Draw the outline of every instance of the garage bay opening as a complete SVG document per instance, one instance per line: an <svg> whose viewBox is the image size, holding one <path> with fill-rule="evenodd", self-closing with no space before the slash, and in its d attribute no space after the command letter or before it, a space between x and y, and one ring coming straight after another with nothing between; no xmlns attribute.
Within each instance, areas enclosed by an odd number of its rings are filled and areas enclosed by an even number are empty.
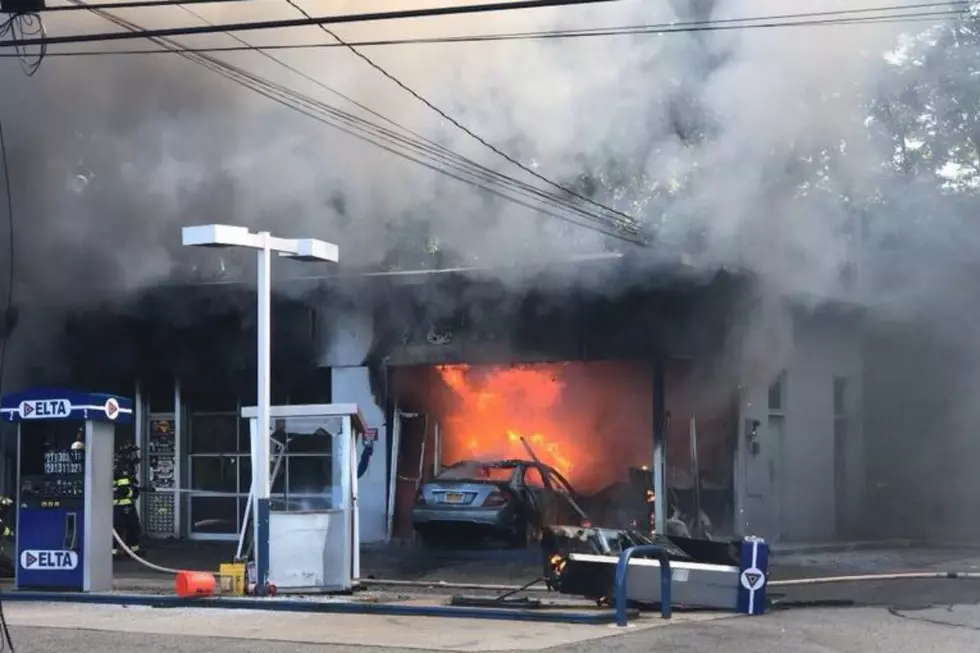
<svg viewBox="0 0 980 653"><path fill-rule="evenodd" d="M654 489L652 467L654 442L654 376L651 363L627 361L599 361L494 365L453 364L397 368L393 374L402 423L397 465L395 535L435 547L471 544L490 546L524 547L538 540L543 525L586 525L654 532ZM671 530L690 532L700 510L703 522L730 529L734 423L726 410L697 426L698 438L691 439L687 393L682 391L685 366L677 362L666 376L668 402L677 415L666 424L668 458L666 482Z"/></svg>

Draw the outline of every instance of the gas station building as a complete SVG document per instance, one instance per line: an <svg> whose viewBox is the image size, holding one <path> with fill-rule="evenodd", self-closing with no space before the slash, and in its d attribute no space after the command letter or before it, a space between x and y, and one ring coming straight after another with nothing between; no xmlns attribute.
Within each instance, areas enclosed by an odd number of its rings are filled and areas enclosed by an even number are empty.
<svg viewBox="0 0 980 653"><path fill-rule="evenodd" d="M506 366L623 364L635 370L622 386L641 398L624 411L639 415L611 435L629 439L652 465L656 442L666 439L667 485L683 493L690 485L689 417L697 415L701 472L717 535L759 535L771 540L815 541L854 536L863 490L864 451L859 413L862 369L859 319L846 309L792 310L792 322L777 336L755 333L744 301L745 281L725 274L633 289L618 297L537 293L515 298L512 291L489 287L473 293L474 283L445 275L439 282L387 282L362 293L315 293L273 314L273 405L356 404L367 428L357 444L359 528L362 543L380 543L409 536L403 513L418 481L452 460L439 460L449 421L421 400L415 370L441 365ZM254 405L254 340L247 320L255 305L243 300L237 320L226 315L208 319L183 336L198 343L190 354L166 352L166 340L138 343L149 327L74 329L72 357L82 361L76 369L97 370L101 343L125 350L125 362L111 379L79 374L66 387L111 391L133 399L133 423L116 427L116 441L131 440L141 448L144 491L139 508L148 537L235 541L242 526L251 483L250 432L241 408ZM329 447L289 447L272 490L272 510L305 510L329 507L332 463ZM330 427L315 420L294 418L276 425L291 434ZM172 307L152 328L167 334L175 328ZM5 469L6 491L14 487L8 447ZM769 369L768 359L789 361L780 369ZM228 295L230 286L220 285L207 292ZM373 299L362 304L349 298L359 294Z"/></svg>

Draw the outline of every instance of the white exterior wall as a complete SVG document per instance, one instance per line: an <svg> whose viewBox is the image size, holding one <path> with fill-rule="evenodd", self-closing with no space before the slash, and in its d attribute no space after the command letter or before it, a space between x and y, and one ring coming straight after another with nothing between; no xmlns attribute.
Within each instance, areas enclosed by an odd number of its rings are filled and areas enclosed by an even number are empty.
<svg viewBox="0 0 980 653"><path fill-rule="evenodd" d="M378 435L367 471L358 481L360 538L362 543L385 542L388 536L387 449L383 408L377 405L371 392L368 368L363 365L373 338L373 324L369 315L346 311L335 317L325 317L322 332L326 334L324 351L319 364L331 367L332 403L352 403L357 405L366 422L366 427L377 429ZM364 448L363 442L359 442L357 454L359 460Z"/></svg>
<svg viewBox="0 0 980 653"><path fill-rule="evenodd" d="M860 415L862 362L859 331L849 320L801 317L795 320L792 346L785 369L782 411L769 411L768 386L743 388L737 465L738 523L743 534L754 534L773 540L801 542L824 541L848 536L863 502L864 452ZM843 465L846 474L845 529L838 528L835 482L834 401L834 381L836 377L847 378L847 438ZM758 420L758 454L752 455L748 439L748 420ZM775 428L781 419L782 429Z"/></svg>

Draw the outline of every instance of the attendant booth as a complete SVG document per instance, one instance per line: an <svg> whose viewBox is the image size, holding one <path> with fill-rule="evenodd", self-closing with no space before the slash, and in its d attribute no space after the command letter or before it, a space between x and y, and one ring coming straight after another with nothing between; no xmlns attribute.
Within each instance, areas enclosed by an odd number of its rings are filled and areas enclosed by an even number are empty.
<svg viewBox="0 0 980 653"><path fill-rule="evenodd" d="M347 591L353 588L360 575L359 547L360 543L357 501L357 442L365 436L364 420L355 404L323 404L319 405L272 406L270 410L271 436L275 444L269 471L272 489L269 513L269 582L280 591ZM294 496L278 479L282 471L277 456L295 456L305 454L322 461L318 480L309 487L298 488ZM252 456L258 450L257 407L244 407L241 415L250 421Z"/></svg>

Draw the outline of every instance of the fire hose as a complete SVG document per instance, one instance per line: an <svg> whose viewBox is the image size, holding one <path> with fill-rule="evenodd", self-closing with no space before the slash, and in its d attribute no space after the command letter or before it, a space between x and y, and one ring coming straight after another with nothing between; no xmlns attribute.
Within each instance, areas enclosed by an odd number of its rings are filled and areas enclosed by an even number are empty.
<svg viewBox="0 0 980 653"><path fill-rule="evenodd" d="M804 578L772 581L768 582L768 587L784 587L827 584L845 582L856 582L902 580L951 579L980 579L980 572L968 572L947 571L943 572L908 572L886 573Z"/></svg>
<svg viewBox="0 0 980 653"><path fill-rule="evenodd" d="M113 538L118 546L133 559L148 568L152 570L167 574L171 574L175 575L180 574L182 570L173 569L154 564L144 559L127 546L123 539L114 528L113 531ZM212 573L210 572L201 572L204 573Z"/></svg>
<svg viewBox="0 0 980 653"><path fill-rule="evenodd" d="M768 582L767 587L786 587L829 584L847 582L865 582L899 580L958 579L980 580L980 572L966 572L946 571L944 572L908 572L886 573L776 580ZM427 581L415 581L371 578L373 579L361 579L361 584L378 586L458 589L473 590L502 591L530 590L535 591L550 591L545 587L526 587L502 584L489 584L458 582L450 582L437 580Z"/></svg>

